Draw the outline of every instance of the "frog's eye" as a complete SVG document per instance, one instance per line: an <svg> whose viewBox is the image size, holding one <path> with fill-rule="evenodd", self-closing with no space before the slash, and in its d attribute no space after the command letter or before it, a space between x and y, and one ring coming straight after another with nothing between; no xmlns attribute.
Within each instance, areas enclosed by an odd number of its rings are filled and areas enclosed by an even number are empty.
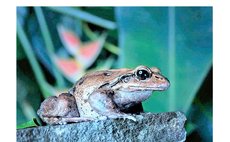
<svg viewBox="0 0 230 142"><path fill-rule="evenodd" d="M139 80L144 80L151 77L151 75L147 70L143 69L140 69L136 71L136 75Z"/></svg>

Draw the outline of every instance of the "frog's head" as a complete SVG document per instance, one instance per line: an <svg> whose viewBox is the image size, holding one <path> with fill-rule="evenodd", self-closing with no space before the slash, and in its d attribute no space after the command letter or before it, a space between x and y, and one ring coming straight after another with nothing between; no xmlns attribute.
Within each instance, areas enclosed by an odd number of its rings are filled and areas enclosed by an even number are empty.
<svg viewBox="0 0 230 142"><path fill-rule="evenodd" d="M158 68L154 67L150 68L146 66L139 66L132 70L126 74L125 74L120 77L120 81L119 85L120 90L129 91L162 91L167 89L170 85L169 80L161 74L160 70Z"/></svg>

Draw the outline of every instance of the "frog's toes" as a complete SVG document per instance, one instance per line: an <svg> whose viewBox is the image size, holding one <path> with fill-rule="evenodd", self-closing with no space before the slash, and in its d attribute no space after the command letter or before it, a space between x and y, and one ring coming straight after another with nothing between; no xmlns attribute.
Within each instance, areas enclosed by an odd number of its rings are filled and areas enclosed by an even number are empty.
<svg viewBox="0 0 230 142"><path fill-rule="evenodd" d="M124 118L132 120L136 122L138 120L134 117L129 115Z"/></svg>
<svg viewBox="0 0 230 142"><path fill-rule="evenodd" d="M123 115L122 118L124 119L128 119L132 120L136 122L138 120L136 118L130 115Z"/></svg>
<svg viewBox="0 0 230 142"><path fill-rule="evenodd" d="M97 119L100 120L107 120L109 118L106 116L101 116Z"/></svg>
<svg viewBox="0 0 230 142"><path fill-rule="evenodd" d="M60 125L64 125L68 123L64 121L60 121L59 123Z"/></svg>

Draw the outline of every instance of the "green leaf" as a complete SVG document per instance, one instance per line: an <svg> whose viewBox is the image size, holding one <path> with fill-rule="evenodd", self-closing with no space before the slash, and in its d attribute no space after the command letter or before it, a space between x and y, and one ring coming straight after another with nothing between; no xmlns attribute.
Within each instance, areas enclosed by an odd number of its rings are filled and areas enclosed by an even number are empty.
<svg viewBox="0 0 230 142"><path fill-rule="evenodd" d="M46 82L45 77L41 68L37 60L36 59L35 55L32 49L31 45L23 28L21 25L20 21L17 18L17 35L20 42L27 57L35 75L36 80L39 85L40 88L44 96L44 97L48 97L52 95L52 91L53 91L50 85Z"/></svg>
<svg viewBox="0 0 230 142"><path fill-rule="evenodd" d="M18 42L17 43L17 53L16 51L17 56L16 54L17 60L25 59L24 58L26 57L22 47L20 43ZM18 40L18 36L17 39Z"/></svg>
<svg viewBox="0 0 230 142"><path fill-rule="evenodd" d="M37 17L41 31L42 35L44 39L47 51L48 54L52 62L51 67L52 65L52 70L57 83L57 86L61 88L62 87L64 87L64 80L60 73L55 65L53 58L52 58L55 53L53 52L55 51L54 46L51 39L51 35L48 28L43 12L41 8L39 7L34 7L35 13Z"/></svg>
<svg viewBox="0 0 230 142"><path fill-rule="evenodd" d="M33 119L27 122L23 123L19 125L17 125L17 129L20 129L32 127L41 126L41 123L40 125L36 118L33 118Z"/></svg>
<svg viewBox="0 0 230 142"><path fill-rule="evenodd" d="M197 125L189 121L188 120L185 126L185 128L188 136L189 135L197 128Z"/></svg>
<svg viewBox="0 0 230 142"><path fill-rule="evenodd" d="M170 88L166 91L158 93L154 92L154 95L143 104L144 110L154 112L171 111L180 110L184 112L187 112L204 78L212 65L212 7L206 7L200 8L196 7L118 7L116 10L116 16L119 33L119 45L121 48L121 54L119 60L120 67L135 67L141 64L149 66L155 66L160 68L163 74L170 80L171 84Z"/></svg>
<svg viewBox="0 0 230 142"><path fill-rule="evenodd" d="M51 10L64 14L71 16L75 18L80 19L84 21L86 21L93 24L109 29L113 29L112 30L116 28L116 24L112 21L107 20L97 16L93 15L89 13L76 8L68 7L49 7Z"/></svg>
<svg viewBox="0 0 230 142"><path fill-rule="evenodd" d="M94 15L102 18L105 19L112 21L115 21L114 14L114 7L85 7L81 9L84 10L86 12L90 13Z"/></svg>

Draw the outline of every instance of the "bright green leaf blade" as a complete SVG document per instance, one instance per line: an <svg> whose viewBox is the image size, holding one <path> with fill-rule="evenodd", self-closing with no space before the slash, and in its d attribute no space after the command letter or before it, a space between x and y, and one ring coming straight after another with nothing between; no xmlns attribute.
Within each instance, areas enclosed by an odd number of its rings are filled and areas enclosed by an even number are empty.
<svg viewBox="0 0 230 142"><path fill-rule="evenodd" d="M193 123L188 121L185 126L186 132L187 132L187 136L191 134L197 127L197 125Z"/></svg>
<svg viewBox="0 0 230 142"><path fill-rule="evenodd" d="M108 6L104 7L93 7L89 6L91 7L85 7L81 9L84 10L86 12L90 13L94 15L102 18L105 19L112 21L115 21L114 16L114 7L106 7Z"/></svg>
<svg viewBox="0 0 230 142"><path fill-rule="evenodd" d="M42 124L39 124L37 120L35 119L37 118L33 118L32 120L19 125L17 125L17 129L20 129L32 127L40 126Z"/></svg>
<svg viewBox="0 0 230 142"><path fill-rule="evenodd" d="M16 52L17 50L16 54L17 60L20 60L26 58L26 56L20 43L18 42L17 43L17 47ZM16 39L18 40L18 38Z"/></svg>
<svg viewBox="0 0 230 142"><path fill-rule="evenodd" d="M76 8L68 7L49 7L51 10L64 14L71 16L75 18L79 18L80 19L96 25L109 29L113 29L112 30L116 28L116 24L112 21L107 20L100 17L98 17L89 13Z"/></svg>
<svg viewBox="0 0 230 142"><path fill-rule="evenodd" d="M36 81L37 81L42 92L45 98L46 97L51 96L52 93L50 85L46 82L45 77L42 70L41 69L39 64L32 50L31 44L30 43L28 39L26 34L25 33L23 28L20 23L18 19L17 20L17 35L21 43L23 48L26 55L29 60L31 66L35 75Z"/></svg>
<svg viewBox="0 0 230 142"><path fill-rule="evenodd" d="M162 72L162 74L169 78L171 85L168 91L158 93L154 92L154 95L143 104L145 111L152 111L156 112L180 110L186 112L190 106L193 100L195 95L212 64L212 8L208 7L200 8L191 8L187 7L183 8L179 7L174 8L160 7L158 8L154 7L118 7L116 10L116 15L119 32L119 45L121 48L121 54L119 62L121 67L135 67L138 65L143 64L149 66L156 66L160 68Z"/></svg>

